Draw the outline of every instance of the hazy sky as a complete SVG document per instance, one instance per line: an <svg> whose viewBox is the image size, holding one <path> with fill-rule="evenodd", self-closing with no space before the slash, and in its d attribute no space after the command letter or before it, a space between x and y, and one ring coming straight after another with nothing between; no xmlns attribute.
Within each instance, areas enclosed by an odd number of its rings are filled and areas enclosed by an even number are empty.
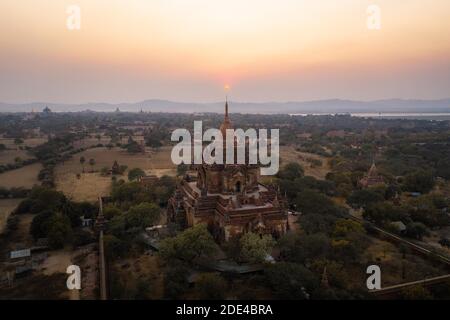
<svg viewBox="0 0 450 320"><path fill-rule="evenodd" d="M130 102L154 98L182 101L208 101L223 100L225 83L231 85L231 98L241 101L280 101L337 98L366 100L398 97L431 99L450 97L450 0L153 0L0 0L0 102L25 102L40 101L73 103L92 102ZM373 3L381 8L381 30L369 30L367 26L367 9ZM81 8L81 30L67 29L67 7L74 4Z"/></svg>

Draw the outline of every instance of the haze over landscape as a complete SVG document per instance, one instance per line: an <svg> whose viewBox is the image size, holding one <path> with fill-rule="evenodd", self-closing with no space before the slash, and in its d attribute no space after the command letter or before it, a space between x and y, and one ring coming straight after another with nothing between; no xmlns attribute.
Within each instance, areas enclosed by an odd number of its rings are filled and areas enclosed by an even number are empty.
<svg viewBox="0 0 450 320"><path fill-rule="evenodd" d="M296 114L307 113L319 114L336 113L409 113L417 112L424 113L444 113L450 115L450 99L430 100L412 100L396 99L369 101L364 101L332 99L328 100L302 101L278 102L240 102L232 101L232 113L255 113L263 114L286 113ZM171 112L175 113L196 112L210 112L219 113L223 112L223 101L219 102L204 103L186 102L177 102L166 100L159 100L153 99L130 103L96 103L74 104L59 104L43 102L39 102L23 104L12 104L0 103L0 112L21 112L40 111L47 106L53 111L60 112L92 111L101 112L109 112L117 110L129 112Z"/></svg>
<svg viewBox="0 0 450 320"><path fill-rule="evenodd" d="M73 1L3 0L0 4L0 43L0 102L7 103L0 110L10 110L13 103L28 103L40 101L44 104L82 104L94 101L104 103L132 103L149 99L206 103L224 100L223 85L230 84L232 100L254 102L344 99L365 101L396 98L415 99L447 99L450 86L450 44L448 40L450 3L446 0L430 0L425 7L422 0L395 1L377 0L381 13L381 30L367 29L368 7L373 1L310 1L282 0L275 5L269 0L248 1L166 0L145 1L139 0L106 2L81 0L76 3L81 9L81 30L69 30L66 26L67 8ZM300 108L285 105L285 111L308 111L307 104ZM438 108L448 108L448 103L439 103ZM97 108L91 104L79 108ZM363 110L368 103L358 103Z"/></svg>

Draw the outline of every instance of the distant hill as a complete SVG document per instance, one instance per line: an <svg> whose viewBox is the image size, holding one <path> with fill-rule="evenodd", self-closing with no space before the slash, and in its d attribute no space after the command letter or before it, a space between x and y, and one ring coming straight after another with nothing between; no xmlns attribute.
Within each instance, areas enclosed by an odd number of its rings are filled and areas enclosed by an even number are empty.
<svg viewBox="0 0 450 320"><path fill-rule="evenodd" d="M237 113L260 113L264 114L285 113L346 113L365 112L376 113L381 112L385 113L394 112L428 112L432 113L445 112L450 112L450 99L433 100L391 99L387 100L363 101L332 99L330 100L280 102L267 102L263 103L247 102L230 102L230 112ZM134 103L120 103L116 104L104 103L66 104L61 104L38 102L23 104L18 104L0 103L0 112L29 112L33 109L40 112L46 106L57 112L74 112L85 111L108 112L115 111L118 107L121 111L136 112L141 110L155 112L191 113L195 112L199 113L208 112L223 112L223 108L224 102L203 103L177 102L153 99Z"/></svg>

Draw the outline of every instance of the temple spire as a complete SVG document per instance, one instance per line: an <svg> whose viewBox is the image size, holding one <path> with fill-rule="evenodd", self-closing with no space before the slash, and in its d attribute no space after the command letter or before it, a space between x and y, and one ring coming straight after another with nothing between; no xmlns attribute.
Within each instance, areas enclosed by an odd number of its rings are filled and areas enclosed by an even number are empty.
<svg viewBox="0 0 450 320"><path fill-rule="evenodd" d="M225 118L228 118L228 97L226 94L225 112Z"/></svg>

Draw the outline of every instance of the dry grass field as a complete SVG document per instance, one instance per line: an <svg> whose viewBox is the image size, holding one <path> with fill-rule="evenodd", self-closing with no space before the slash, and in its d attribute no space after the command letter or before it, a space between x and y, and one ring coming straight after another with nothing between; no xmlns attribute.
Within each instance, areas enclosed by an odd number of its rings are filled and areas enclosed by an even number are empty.
<svg viewBox="0 0 450 320"><path fill-rule="evenodd" d="M6 223L8 218L11 213L17 206L22 200L23 199L4 199L0 200L0 234L4 232L4 228L6 227Z"/></svg>
<svg viewBox="0 0 450 320"><path fill-rule="evenodd" d="M0 175L0 187L10 188L14 187L18 187L31 188L35 185L39 184L38 178L38 174L42 167L41 163L34 163L36 164L28 165L18 169L5 172Z"/></svg>
<svg viewBox="0 0 450 320"><path fill-rule="evenodd" d="M82 167L79 161L82 156L86 159L85 168L85 172L99 171L104 167L112 168L114 161L118 161L119 165L127 165L129 170L130 169L138 167L149 173L153 172L155 170L167 170L171 169L175 170L176 166L171 161L170 157L171 147L165 147L158 150L149 150L144 154L140 153L132 154L123 149L115 147L110 150L104 147L100 148L93 148L77 154L70 160L58 165L57 168L57 175L63 173L69 173L76 174L82 172ZM95 159L95 164L92 168L88 163L90 159Z"/></svg>
<svg viewBox="0 0 450 320"><path fill-rule="evenodd" d="M22 160L33 158L34 157L27 152L28 151L22 150L17 149L15 150L8 150L0 151L0 165L10 164L15 163L15 159L18 157Z"/></svg>
<svg viewBox="0 0 450 320"><path fill-rule="evenodd" d="M24 147L26 146L31 147L35 147L44 143L48 141L48 139L43 137L39 137L37 138L32 138L24 139L24 143L20 145ZM18 147L19 146L14 143L14 139L10 138L6 138L0 137L0 144L4 144L8 149L17 149Z"/></svg>
<svg viewBox="0 0 450 320"><path fill-rule="evenodd" d="M113 148L109 150L106 148L96 148L90 149L76 155L70 160L60 164L55 169L57 189L76 201L96 201L99 196L109 195L111 187L111 176L101 176L99 172L104 167L111 168L115 160L121 165L127 165L129 170L137 167L142 169L148 174L153 174L158 176L167 175L176 175L176 168L170 158L171 147L165 147L158 150L149 150L144 154L131 154L120 148ZM82 174L82 167L79 161L81 156L85 157L86 161L84 165L86 173ZM96 164L91 167L88 163L90 159L95 159ZM123 179L127 180L127 172L124 172ZM77 174L81 174L80 179L77 178Z"/></svg>
<svg viewBox="0 0 450 320"><path fill-rule="evenodd" d="M282 166L290 162L296 162L300 164L304 169L307 176L312 176L317 179L324 180L327 173L331 171L328 163L328 159L322 156L310 153L300 152L296 151L294 146L280 146L280 165ZM313 166L307 159L313 159L318 160L322 162L322 166Z"/></svg>
<svg viewBox="0 0 450 320"><path fill-rule="evenodd" d="M99 196L106 196L110 194L111 188L111 177L103 177L98 173L82 173L79 180L74 173L59 173L56 177L56 189L63 192L66 196L75 201L81 201L96 202Z"/></svg>
<svg viewBox="0 0 450 320"><path fill-rule="evenodd" d="M78 140L73 143L75 149L82 148L80 147L87 148L101 144L105 145L110 143L110 137L102 135L101 134L100 139L96 138L93 134L92 136L85 138L81 140Z"/></svg>

